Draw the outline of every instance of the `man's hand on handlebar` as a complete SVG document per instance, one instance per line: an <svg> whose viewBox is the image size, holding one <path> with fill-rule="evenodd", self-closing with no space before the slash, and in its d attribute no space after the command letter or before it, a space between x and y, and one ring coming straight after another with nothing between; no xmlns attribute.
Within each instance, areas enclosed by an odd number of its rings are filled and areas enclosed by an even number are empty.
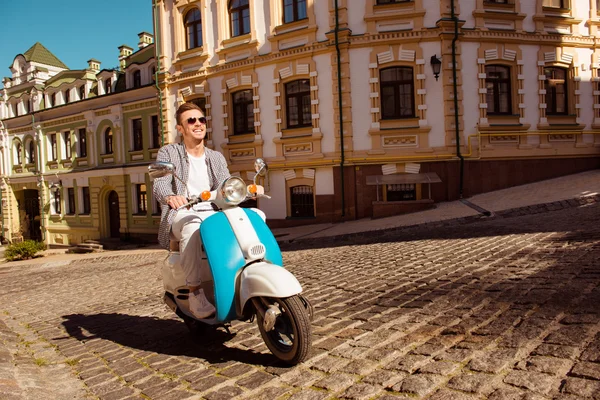
<svg viewBox="0 0 600 400"><path fill-rule="evenodd" d="M188 201L184 196L176 195L171 195L166 198L166 203L173 209L177 209L182 206L188 203Z"/></svg>

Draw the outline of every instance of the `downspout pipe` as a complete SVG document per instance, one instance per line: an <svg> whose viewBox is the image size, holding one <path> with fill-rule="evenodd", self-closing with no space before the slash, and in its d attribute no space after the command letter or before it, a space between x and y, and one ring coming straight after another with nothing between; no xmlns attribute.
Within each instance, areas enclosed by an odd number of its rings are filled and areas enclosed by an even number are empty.
<svg viewBox="0 0 600 400"><path fill-rule="evenodd" d="M341 216L345 218L345 193L344 164L345 160L344 145L344 136L342 104L342 93L341 70L341 54L339 42L339 9L338 0L334 0L335 12L335 28L334 32L337 61L338 98L339 116L340 150L340 162L341 184Z"/></svg>
<svg viewBox="0 0 600 400"><path fill-rule="evenodd" d="M160 55L161 57L160 48L159 35L157 34L158 28L158 10L159 6L155 0L153 2L154 9L153 10L154 17L153 20L153 25L155 48L155 59L156 63L155 74L155 78L154 80L158 95L159 107L159 117L161 140L161 146L165 145L164 140L164 132L163 109L163 105L162 92L160 89L158 82L159 73L161 65L160 64Z"/></svg>
<svg viewBox="0 0 600 400"><path fill-rule="evenodd" d="M463 199L464 166L464 158L460 150L460 138L459 115L458 93L457 78L456 43L459 37L458 22L458 18L455 12L455 0L451 0L451 18L454 24L454 36L452 40L452 63L454 106L455 137L456 147L456 154L459 159L460 166L459 179L459 198Z"/></svg>

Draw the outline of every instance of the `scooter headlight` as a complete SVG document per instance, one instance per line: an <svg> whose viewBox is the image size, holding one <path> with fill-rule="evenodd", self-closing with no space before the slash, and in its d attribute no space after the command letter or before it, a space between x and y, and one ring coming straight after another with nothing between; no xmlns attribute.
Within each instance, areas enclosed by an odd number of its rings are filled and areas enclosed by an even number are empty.
<svg viewBox="0 0 600 400"><path fill-rule="evenodd" d="M222 184L221 189L221 193L223 198L226 202L231 204L236 205L240 203L246 199L247 193L247 187L245 183L241 178L237 177L230 177Z"/></svg>

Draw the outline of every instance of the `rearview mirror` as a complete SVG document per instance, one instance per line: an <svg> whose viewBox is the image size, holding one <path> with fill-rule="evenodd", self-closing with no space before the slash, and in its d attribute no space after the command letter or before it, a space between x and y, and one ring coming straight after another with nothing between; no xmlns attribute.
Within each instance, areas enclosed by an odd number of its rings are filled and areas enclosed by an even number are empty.
<svg viewBox="0 0 600 400"><path fill-rule="evenodd" d="M148 166L148 172L151 179L155 179L169 175L174 175L175 169L175 165L169 162L163 162L159 161L153 163Z"/></svg>

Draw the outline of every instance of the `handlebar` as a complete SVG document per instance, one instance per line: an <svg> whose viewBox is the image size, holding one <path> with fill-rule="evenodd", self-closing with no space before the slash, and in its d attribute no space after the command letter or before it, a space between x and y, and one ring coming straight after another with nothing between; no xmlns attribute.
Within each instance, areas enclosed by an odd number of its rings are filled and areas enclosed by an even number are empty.
<svg viewBox="0 0 600 400"><path fill-rule="evenodd" d="M189 202L177 208L176 210L179 211L183 209L189 208L193 206L202 202L203 202L202 198L199 196L192 196ZM258 198L262 198L271 199L271 196L264 194L255 194L255 196L254 197ZM253 197L251 196L247 196L246 199ZM209 202L212 200L208 200Z"/></svg>

